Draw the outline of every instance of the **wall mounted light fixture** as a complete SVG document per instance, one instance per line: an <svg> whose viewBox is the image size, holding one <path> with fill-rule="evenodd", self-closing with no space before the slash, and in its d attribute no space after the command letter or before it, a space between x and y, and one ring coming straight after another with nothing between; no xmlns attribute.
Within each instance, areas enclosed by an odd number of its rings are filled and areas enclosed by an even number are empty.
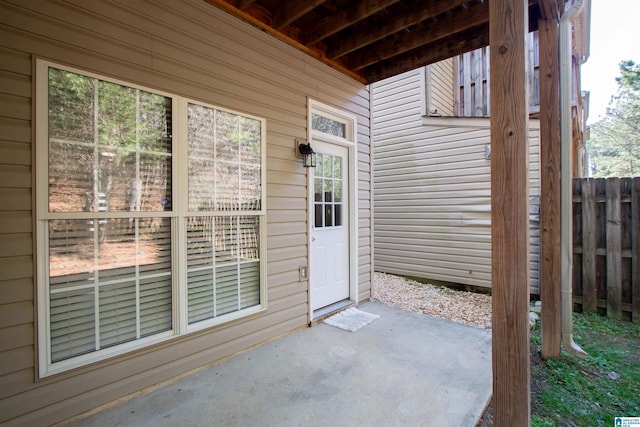
<svg viewBox="0 0 640 427"><path fill-rule="evenodd" d="M298 145L298 150L303 159L303 163L304 167L316 167L316 154L309 143L304 144L303 142Z"/></svg>

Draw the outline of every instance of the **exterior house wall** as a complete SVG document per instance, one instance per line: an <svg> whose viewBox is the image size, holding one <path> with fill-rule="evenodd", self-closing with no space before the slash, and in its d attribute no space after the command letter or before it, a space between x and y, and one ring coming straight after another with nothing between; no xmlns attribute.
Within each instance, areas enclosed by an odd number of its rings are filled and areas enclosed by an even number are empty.
<svg viewBox="0 0 640 427"><path fill-rule="evenodd" d="M440 116L453 116L455 109L454 102L455 98L454 67L455 59L451 58L446 60L440 61L424 68L425 70L425 102L426 108L425 115Z"/></svg>
<svg viewBox="0 0 640 427"><path fill-rule="evenodd" d="M422 70L415 70L374 84L372 88L372 115L374 155L374 214L375 266L378 271L442 281L484 287L491 287L490 160L485 159L485 146L490 143L489 118L421 117L421 102ZM539 194L539 122L530 120L530 196L533 204L531 239L531 290L537 294L539 286L538 261L539 235L535 208Z"/></svg>
<svg viewBox="0 0 640 427"><path fill-rule="evenodd" d="M299 267L308 265L308 196L306 171L294 154L294 139L307 139L307 99L311 98L357 116L358 214L358 300L370 298L372 266L369 125L369 89L202 1L116 2L15 1L0 2L0 235L0 384L0 421L20 425L41 425L54 423L229 356L309 324L308 282L299 280ZM35 164L34 70L36 57L267 119L266 123L267 265L267 310L132 352L44 378L38 378L35 266L34 186Z"/></svg>

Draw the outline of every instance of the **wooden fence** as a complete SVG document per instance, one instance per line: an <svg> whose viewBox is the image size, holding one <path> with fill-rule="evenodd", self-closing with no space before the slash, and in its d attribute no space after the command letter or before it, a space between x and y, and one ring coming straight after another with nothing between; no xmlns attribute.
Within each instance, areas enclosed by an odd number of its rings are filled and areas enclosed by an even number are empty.
<svg viewBox="0 0 640 427"><path fill-rule="evenodd" d="M574 241L573 278L574 308L586 312L598 312L614 318L621 318L640 322L640 177L634 178L614 178L602 179L582 178L573 180L573 237Z"/></svg>

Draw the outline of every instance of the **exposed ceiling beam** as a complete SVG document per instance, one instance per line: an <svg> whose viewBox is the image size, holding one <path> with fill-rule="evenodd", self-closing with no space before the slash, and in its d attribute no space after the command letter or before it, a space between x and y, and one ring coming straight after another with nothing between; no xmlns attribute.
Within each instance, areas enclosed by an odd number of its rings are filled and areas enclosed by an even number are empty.
<svg viewBox="0 0 640 427"><path fill-rule="evenodd" d="M488 23L489 0L423 0L419 1L397 0L343 0L339 1L313 0L203 0L222 9L311 56L363 83L368 83L463 53L488 44L486 30L474 32ZM536 30L541 14L541 7L547 7L546 13L553 13L554 5L563 7L565 0L529 0L529 31Z"/></svg>
<svg viewBox="0 0 640 427"><path fill-rule="evenodd" d="M255 2L255 0L240 0L238 3L238 9L245 9Z"/></svg>
<svg viewBox="0 0 640 427"><path fill-rule="evenodd" d="M290 36L275 29L260 19L257 18L244 11L238 9L225 0L203 0L250 24L264 32L314 58L364 84L367 83L362 73L358 73L351 70L338 61L334 61L330 60L320 51L311 47L306 46Z"/></svg>
<svg viewBox="0 0 640 427"><path fill-rule="evenodd" d="M324 18L320 20L314 25L304 30L301 39L304 44L312 44L320 41L355 23L360 21L372 15L397 2L399 0L367 0L350 3L348 7Z"/></svg>
<svg viewBox="0 0 640 427"><path fill-rule="evenodd" d="M478 26L450 37L445 41L439 41L421 46L403 54L396 56L389 60L378 63L368 67L364 70L367 82L371 83L391 77L416 68L434 63L479 48L489 45L489 23L484 23Z"/></svg>
<svg viewBox="0 0 640 427"><path fill-rule="evenodd" d="M277 29L285 27L326 1L327 0L288 0L281 5L275 12L272 18L272 26Z"/></svg>
<svg viewBox="0 0 640 427"><path fill-rule="evenodd" d="M431 25L424 24L424 28L417 28L400 34L396 37L387 39L356 52L349 57L349 66L354 70L358 70L375 63L419 47L427 43L431 43L484 23L489 23L489 3L479 3L460 11L456 14L444 17Z"/></svg>
<svg viewBox="0 0 640 427"><path fill-rule="evenodd" d="M335 59L382 39L391 34L395 33L420 22L431 18L456 7L469 0L437 0L432 2L421 2L388 19L386 25L376 26L360 32L356 32L349 37L334 42L327 51L327 57Z"/></svg>
<svg viewBox="0 0 640 427"><path fill-rule="evenodd" d="M475 49L489 45L488 26L488 20L479 25L449 36L444 39L437 40L434 38L405 53L395 54L389 59L383 60L359 70L364 72L367 82L370 83L445 59L456 56ZM540 12L536 4L532 3L529 8L529 32L537 30L540 17ZM358 69L349 64L349 69L354 70Z"/></svg>

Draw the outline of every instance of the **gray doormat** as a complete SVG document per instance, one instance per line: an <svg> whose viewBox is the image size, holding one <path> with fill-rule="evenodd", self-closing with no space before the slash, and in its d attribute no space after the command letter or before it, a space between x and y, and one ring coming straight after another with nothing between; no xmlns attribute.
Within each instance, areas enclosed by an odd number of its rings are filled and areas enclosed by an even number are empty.
<svg viewBox="0 0 640 427"><path fill-rule="evenodd" d="M365 312L353 307L336 314L324 320L324 323L348 331L353 332L371 323L380 317L379 315Z"/></svg>

